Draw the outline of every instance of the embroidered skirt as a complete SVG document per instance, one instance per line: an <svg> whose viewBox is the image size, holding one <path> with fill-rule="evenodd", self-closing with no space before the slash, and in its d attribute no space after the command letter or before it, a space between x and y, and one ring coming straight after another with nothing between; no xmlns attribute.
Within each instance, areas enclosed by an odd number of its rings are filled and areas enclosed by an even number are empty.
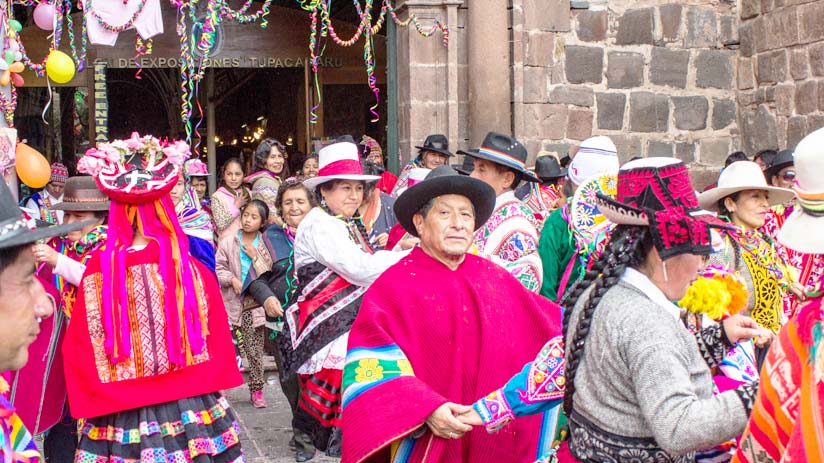
<svg viewBox="0 0 824 463"><path fill-rule="evenodd" d="M129 463L133 462L148 463L185 462L208 463L241 463L245 461L239 442L239 428L234 413L226 399L218 392L126 411L85 420L79 430L80 440L74 463Z"/></svg>

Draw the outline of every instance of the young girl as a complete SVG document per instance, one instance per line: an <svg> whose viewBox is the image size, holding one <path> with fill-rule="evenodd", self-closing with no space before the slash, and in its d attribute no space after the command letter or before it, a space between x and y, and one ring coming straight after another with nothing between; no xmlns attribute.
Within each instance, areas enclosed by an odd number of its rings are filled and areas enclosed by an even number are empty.
<svg viewBox="0 0 824 463"><path fill-rule="evenodd" d="M272 258L261 237L261 230L265 227L269 213L269 207L261 200L252 200L243 208L240 220L241 228L235 235L225 237L220 241L216 257L216 270L229 320L232 325L241 329L248 366L245 371L249 374L247 382L251 393L250 400L255 407L262 408L267 407L262 392L264 382L263 357L265 315L264 309L250 297L243 297L246 287L261 274L272 268Z"/></svg>
<svg viewBox="0 0 824 463"><path fill-rule="evenodd" d="M234 236L240 228L240 211L249 201L251 192L243 186L244 170L242 162L236 158L230 158L224 164L221 171L222 186L214 193L212 200L212 213L219 241L228 236Z"/></svg>

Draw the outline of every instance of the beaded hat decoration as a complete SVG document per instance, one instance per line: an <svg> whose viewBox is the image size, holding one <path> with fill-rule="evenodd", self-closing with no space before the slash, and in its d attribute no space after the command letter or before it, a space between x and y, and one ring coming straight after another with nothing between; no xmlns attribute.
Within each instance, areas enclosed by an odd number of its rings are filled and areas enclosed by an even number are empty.
<svg viewBox="0 0 824 463"><path fill-rule="evenodd" d="M101 295L101 313L105 336L105 349L112 363L122 362L131 356L129 301L135 296L127 291L127 277L126 254L134 239L135 230L158 245L159 258L157 269L166 289L163 305L167 326L166 335L170 362L177 367L183 367L192 363L194 357L204 352L205 339L208 334L205 302L196 296L196 266L190 259L188 241L181 227L169 192L176 184L183 165L190 153L189 145L182 141L163 141L151 136L143 136L133 133L131 138L103 143L88 151L78 162L78 171L95 176L99 187L110 199L108 240L100 255L103 280Z"/></svg>
<svg viewBox="0 0 824 463"><path fill-rule="evenodd" d="M618 173L617 193L614 197L598 193L598 207L602 214L615 224L649 226L654 244L662 260L686 253L708 255L712 250L711 228L731 228L729 225L699 207L698 198L692 186L687 166L682 162L669 158L657 158L653 157L632 161L621 167Z"/></svg>

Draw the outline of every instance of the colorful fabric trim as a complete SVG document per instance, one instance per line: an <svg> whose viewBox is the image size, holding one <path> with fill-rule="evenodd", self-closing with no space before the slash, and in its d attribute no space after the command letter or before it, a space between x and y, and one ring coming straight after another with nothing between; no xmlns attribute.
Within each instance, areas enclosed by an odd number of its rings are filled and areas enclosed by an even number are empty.
<svg viewBox="0 0 824 463"><path fill-rule="evenodd" d="M181 202L176 207L176 212L181 228L185 234L205 240L210 243L214 243L214 228L211 217L207 212L203 210L195 192L190 186L186 186Z"/></svg>
<svg viewBox="0 0 824 463"><path fill-rule="evenodd" d="M549 341L542 349L530 367L526 390L520 394L523 401L528 404L547 401L562 398L565 390L564 361L564 352L563 337L559 336Z"/></svg>
<svg viewBox="0 0 824 463"><path fill-rule="evenodd" d="M38 450L32 437L15 411L14 407L0 394L0 459L5 463L40 463L44 461ZM0 378L0 389L8 390L8 385L4 379Z"/></svg>
<svg viewBox="0 0 824 463"><path fill-rule="evenodd" d="M473 407L482 419L488 432L493 433L498 431L511 421L515 419L515 415L506 400L503 390L499 389L491 393L482 399L473 404Z"/></svg>
<svg viewBox="0 0 824 463"><path fill-rule="evenodd" d="M357 348L349 350L347 354L343 377L343 408L361 394L377 386L402 376L414 376L414 372L410 363L403 351L395 344L370 348Z"/></svg>

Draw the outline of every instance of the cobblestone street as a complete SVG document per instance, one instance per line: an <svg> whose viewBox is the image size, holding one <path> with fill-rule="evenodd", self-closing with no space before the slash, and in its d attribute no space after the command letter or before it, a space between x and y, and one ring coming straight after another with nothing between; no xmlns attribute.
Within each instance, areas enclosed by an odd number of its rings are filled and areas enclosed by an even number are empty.
<svg viewBox="0 0 824 463"><path fill-rule="evenodd" d="M249 400L249 392L246 385L227 391L226 395L237 414L242 433L241 438L242 446L249 463L290 463L295 461L293 451L287 446L291 436L291 417L289 405L279 386L275 371L269 371L267 367L266 377L271 379L264 387L264 395L267 402L267 408L257 409L252 406ZM339 462L340 460L327 457L320 452L311 462L324 463Z"/></svg>

